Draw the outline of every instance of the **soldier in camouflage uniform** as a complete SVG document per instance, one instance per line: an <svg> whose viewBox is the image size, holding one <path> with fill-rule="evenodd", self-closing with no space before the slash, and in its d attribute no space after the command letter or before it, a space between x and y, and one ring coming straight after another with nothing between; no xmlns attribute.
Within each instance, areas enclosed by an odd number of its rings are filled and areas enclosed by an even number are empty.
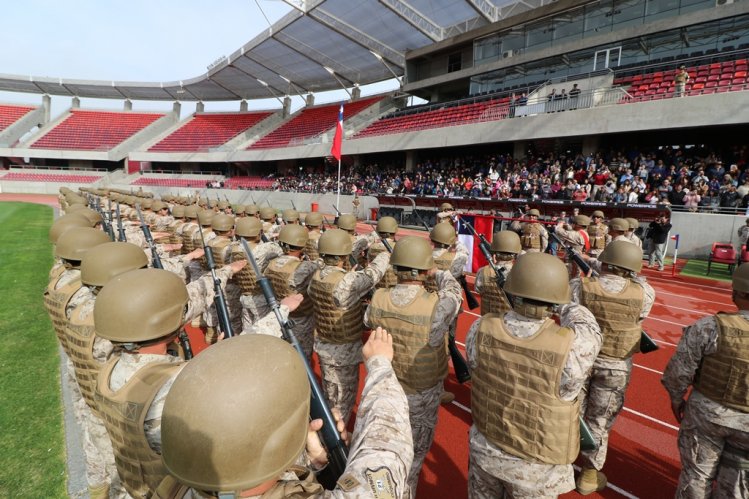
<svg viewBox="0 0 749 499"><path fill-rule="evenodd" d="M295 324L295 331L298 339L308 359L311 359L313 347L315 322L312 310L312 302L306 299L308 287L313 275L320 267L320 262L302 261L303 252L308 239L307 231L302 225L285 225L279 234L278 241L285 254L269 262L264 274L271 282L275 294L278 299L282 299L292 294L301 293L306 297L303 303L291 316Z"/></svg>
<svg viewBox="0 0 749 499"><path fill-rule="evenodd" d="M477 272L474 288L481 297L481 308L480 312L482 316L488 313L504 314L512 308L497 281L497 277L491 265L486 265ZM512 268L517 258L522 252L519 236L515 232L507 230L498 232L493 235L490 250L494 265L503 273L504 279Z"/></svg>
<svg viewBox="0 0 749 499"><path fill-rule="evenodd" d="M398 224L394 217L385 216L379 219L376 226L376 232L380 239L376 240L369 248L367 252L367 260L369 265L380 253L388 251L381 239L383 239L387 241L391 249L395 246L395 236L398 231ZM392 269L388 266L384 276L376 285L377 288L384 287L388 288L396 285L397 279Z"/></svg>
<svg viewBox="0 0 749 499"><path fill-rule="evenodd" d="M304 253L309 260L314 261L319 258L318 246L318 242L322 234L321 229L323 222L323 216L319 213L314 212L307 214L305 220L305 226L308 231L308 241Z"/></svg>
<svg viewBox="0 0 749 499"><path fill-rule="evenodd" d="M355 497L408 498L406 479L413 455L406 398L395 377L391 363L393 355L392 338L386 331L378 330L373 332L362 351L368 372L346 467L334 490L326 491L316 481L314 471L326 466L327 456L313 430L320 428L322 421L318 420L308 423L310 393L308 380L297 353L280 339L256 336L235 338L221 343L197 358L186 367L175 382L164 407L163 441L164 462L171 475L164 480L155 498L198 499L207 493L228 498L334 498ZM237 410L216 412L215 407L222 407L229 401L239 405ZM248 386L255 387L253 396L236 397L246 392ZM219 380L228 373L227 383ZM275 422L285 422L282 427L274 426ZM205 396L194 397L195 390ZM189 421L183 414L191 414Z"/></svg>
<svg viewBox="0 0 749 499"><path fill-rule="evenodd" d="M154 231L161 232L167 231L170 224L174 222L175 218L170 214L168 205L162 201L153 201L152 208L154 212L154 217L150 223Z"/></svg>
<svg viewBox="0 0 749 499"><path fill-rule="evenodd" d="M351 253L351 242L348 234L338 229L326 231L320 238L319 249L324 266L315 272L309 284L308 293L313 309L317 328L314 349L318 356L323 377L322 388L331 406L339 410L343 421L347 423L354 405L359 384L359 365L361 361L361 338L363 331L363 318L364 308L362 300L383 277L389 261L389 252L380 253L366 269L346 272L342 265Z"/></svg>
<svg viewBox="0 0 749 499"><path fill-rule="evenodd" d="M649 313L655 300L655 292L649 284L637 276L642 266L642 251L630 243L623 241L612 241L599 256L600 276L573 279L570 284L573 303L582 305L591 311L599 324L603 339L600 352L594 363L590 377L583 390L582 414L598 447L595 451L581 451L582 471L576 482L577 492L584 495L604 489L608 480L601 471L606 459L609 433L623 406L625 393L630 380L633 354L639 351L642 323Z"/></svg>
<svg viewBox="0 0 749 499"><path fill-rule="evenodd" d="M724 498L748 497L749 491L749 393L746 388L749 374L749 264L741 264L732 277L733 301L738 309L738 313L722 313L701 319L685 329L674 355L667 365L662 382L669 394L673 413L680 425L678 441L682 467L676 493L677 498L709 497ZM687 400L684 400L690 384L693 388ZM714 479L717 483L713 489Z"/></svg>
<svg viewBox="0 0 749 499"><path fill-rule="evenodd" d="M634 233L639 226L639 221L635 218L627 217L626 219L629 225L629 229L626 234L626 236L629 240L631 242L637 246L642 250L642 240Z"/></svg>
<svg viewBox="0 0 749 499"><path fill-rule="evenodd" d="M436 216L437 218L437 223L453 223L453 219L456 213L453 207L450 203L446 202L440 205L439 210Z"/></svg>
<svg viewBox="0 0 749 499"><path fill-rule="evenodd" d="M259 209L258 214L262 222L262 233L270 237L275 233L274 228L276 225L277 212L275 208L269 207L264 207Z"/></svg>
<svg viewBox="0 0 749 499"><path fill-rule="evenodd" d="M503 315L489 314L479 319L470 327L466 341L468 363L472 373L472 410L474 423L470 431L470 455L468 485L468 498L553 498L574 488L573 462L578 455L580 402L578 398L601 345L600 329L591 313L584 307L569 303L569 287L567 273L562 262L552 255L534 253L521 256L508 276L505 288L513 298L513 310ZM559 327L550 317L559 312Z"/></svg>
<svg viewBox="0 0 749 499"><path fill-rule="evenodd" d="M270 309L260 289L254 271L250 266L246 266L236 275L235 280L241 291L240 302L242 306L242 331L247 332L256 321L268 313ZM236 221L235 235L246 240L261 271L264 272L271 260L283 255L283 251L279 245L274 242L261 243L261 223L259 219L253 216L243 218ZM247 257L241 245L232 245L231 261L246 261Z"/></svg>
<svg viewBox="0 0 749 499"><path fill-rule="evenodd" d="M590 223L589 217L582 215L575 215L572 220L573 224L571 227L560 220L555 227L555 233L562 243L569 245L574 252L581 255L587 255L590 250L590 241L587 229ZM567 263L570 278L578 277L581 272L569 255L565 255L565 259Z"/></svg>
<svg viewBox="0 0 749 499"><path fill-rule="evenodd" d="M352 254L358 263L362 267L366 265L366 252L370 245L378 239L377 235L374 231L367 234L356 234L357 218L351 214L344 214L339 216L336 224L339 229L346 231L350 235L352 242ZM344 270L351 270L351 263L347 260L344 264Z"/></svg>
<svg viewBox="0 0 749 499"><path fill-rule="evenodd" d="M631 243L632 241L628 238L627 233L629 229L630 224L626 219L622 218L612 218L609 223L609 233L611 237L611 241L626 241Z"/></svg>
<svg viewBox="0 0 749 499"><path fill-rule="evenodd" d="M207 245L211 250L215 264L217 269L231 262L231 254L234 247L233 242L235 220L233 216L219 213L212 218L211 227L215 236ZM240 302L241 288L231 279L226 286L224 294L232 330L237 334L241 331L241 313L242 307ZM214 344L218 336L217 328L219 324L215 303L210 306L206 315L206 344ZM204 270L208 271L207 262Z"/></svg>
<svg viewBox="0 0 749 499"><path fill-rule="evenodd" d="M260 219L259 208L256 204L245 205L245 214L249 217L253 217L259 219Z"/></svg>
<svg viewBox="0 0 749 499"><path fill-rule="evenodd" d="M187 286L176 276L168 271L156 269L140 269L121 274L107 282L99 293L94 306L94 324L97 335L115 344L115 352L99 372L95 393L95 400L111 440L119 474L128 493L134 497L149 497L165 474L161 460L161 416L164 400L176 375L182 367L182 360L167 354L167 349L181 331L184 324L205 311L214 298L213 285L204 278ZM224 286L232 272L242 267L238 264L221 269L218 276Z"/></svg>
<svg viewBox="0 0 749 499"><path fill-rule="evenodd" d="M449 271L436 269L429 244L424 238L410 236L399 239L390 260L398 278L398 283L394 288L376 290L365 314L365 324L371 327L382 327L393 334L395 345L394 370L407 395L414 446L414 460L409 473L408 481L411 497L415 497L421 467L433 441L440 399L443 392L443 381L448 371L447 346L447 334L458 313L462 299L461 287ZM434 276L438 292L428 292L424 285L430 274Z"/></svg>
<svg viewBox="0 0 749 499"><path fill-rule="evenodd" d="M602 211L596 209L591 216L592 221L587 229L590 245L590 249L588 253L591 257L597 257L603 251L607 244L611 241L611 237L608 233L609 231L607 226L603 222L604 215Z"/></svg>
<svg viewBox="0 0 749 499"><path fill-rule="evenodd" d="M538 220L540 213L538 209L529 209L526 215L527 221L520 226L521 247L524 251L529 253L536 252L544 252L548 245L548 233L546 229Z"/></svg>

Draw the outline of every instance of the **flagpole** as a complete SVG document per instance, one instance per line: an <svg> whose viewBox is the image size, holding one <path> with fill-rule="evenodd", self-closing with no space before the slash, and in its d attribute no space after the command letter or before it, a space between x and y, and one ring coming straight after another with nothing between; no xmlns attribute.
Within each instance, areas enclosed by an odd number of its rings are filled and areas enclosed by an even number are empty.
<svg viewBox="0 0 749 499"><path fill-rule="evenodd" d="M338 162L337 183L337 187L336 208L338 210L340 210L339 201L340 201L341 181L341 159L339 158Z"/></svg>

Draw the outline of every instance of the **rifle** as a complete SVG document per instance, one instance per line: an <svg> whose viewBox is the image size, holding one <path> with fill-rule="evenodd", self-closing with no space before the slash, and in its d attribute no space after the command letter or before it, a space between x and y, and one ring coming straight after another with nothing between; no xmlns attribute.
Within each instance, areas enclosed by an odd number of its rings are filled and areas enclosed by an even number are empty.
<svg viewBox="0 0 749 499"><path fill-rule="evenodd" d="M589 271L593 277L597 277L599 274L594 270L590 266L582 257L581 255L574 250L570 244L563 243L553 230L549 230L549 235L561 246L565 248L565 253L569 255L580 269L584 275L588 275ZM640 352L644 354L652 352L659 349L659 347L655 341L643 330L641 331L640 348Z"/></svg>
<svg viewBox="0 0 749 499"><path fill-rule="evenodd" d="M185 360L191 360L194 356L192 351L190 342L189 337L183 328L178 335L178 339L182 348Z"/></svg>
<svg viewBox="0 0 749 499"><path fill-rule="evenodd" d="M139 219L141 226L143 232L147 243L150 249L152 257L152 261L153 267L159 269L163 269L162 263L157 251L151 234L150 229L146 224L143 217L139 204L136 204L136 208Z"/></svg>
<svg viewBox="0 0 749 499"><path fill-rule="evenodd" d="M108 229L107 231L112 241L115 241L114 230L112 224L112 203L111 198L108 198L107 217L106 217L108 224Z"/></svg>
<svg viewBox="0 0 749 499"><path fill-rule="evenodd" d="M318 476L319 481L327 488L331 489L335 487L336 482L344 472L346 465L348 450L345 443L340 437L335 420L307 358L293 331L293 323L288 320L284 320L280 311L280 307L269 281L261 272L255 259L245 239L240 237L240 242L255 273L259 285L268 304L275 314L280 325L284 339L289 342L298 353L303 361L311 389L311 396L310 415L311 419L323 419L323 426L319 433L322 441L328 453L329 464Z"/></svg>
<svg viewBox="0 0 749 499"><path fill-rule="evenodd" d="M114 241L114 235L109 216L105 213L101 205L101 200L99 197L95 197L90 194L89 193L88 198L89 205L93 204L95 210L99 213L102 218L102 223L104 232L108 234L111 240ZM111 206L111 200L110 203Z"/></svg>
<svg viewBox="0 0 749 499"><path fill-rule="evenodd" d="M211 273L214 286L214 303L216 308L220 330L224 333L225 338L232 338L234 334L229 317L228 309L220 281L215 272L215 263L212 252L212 248L206 244L204 237L203 231L198 215L197 219L201 240L205 255L207 265Z"/></svg>
<svg viewBox="0 0 749 499"><path fill-rule="evenodd" d="M479 247L486 260L491 267L495 275L497 285L504 295L510 305L512 303L511 298L504 290L503 286L506 280L505 269L497 266L494 261L490 252L490 244L483 234L477 232L471 223L459 217L459 223L462 223L464 227L468 228L474 236L480 239Z"/></svg>
<svg viewBox="0 0 749 499"><path fill-rule="evenodd" d="M127 241L121 218L120 211L120 205L117 201L116 208L116 215L118 226L118 241L123 242Z"/></svg>

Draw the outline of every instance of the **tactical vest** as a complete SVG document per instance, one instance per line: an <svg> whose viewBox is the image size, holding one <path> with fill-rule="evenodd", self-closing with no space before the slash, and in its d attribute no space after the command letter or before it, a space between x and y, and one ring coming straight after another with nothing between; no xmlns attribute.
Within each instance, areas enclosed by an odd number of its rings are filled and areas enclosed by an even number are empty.
<svg viewBox="0 0 749 499"><path fill-rule="evenodd" d="M522 228L521 243L523 249L541 249L541 235L540 224L536 223L525 223Z"/></svg>
<svg viewBox="0 0 749 499"><path fill-rule="evenodd" d="M606 292L601 286L597 278L582 277L581 281L582 285L580 301L582 305L589 309L596 319L601 329L603 340L600 355L618 359L627 359L639 350L641 331L640 315L643 303L644 293L641 285L628 279L624 289L617 294Z"/></svg>
<svg viewBox="0 0 749 499"><path fill-rule="evenodd" d="M717 350L714 354L703 357L694 385L695 389L708 398L723 405L744 413L749 413L749 355L749 322L737 313L719 313L715 316L719 327Z"/></svg>
<svg viewBox="0 0 749 499"><path fill-rule="evenodd" d="M67 347L64 330L68 320L66 314L66 307L72 297L82 286L79 272L78 277L59 289L55 289L55 287L65 273L62 273L55 279L49 283L44 294L44 303L54 327L55 332L64 350L67 352Z"/></svg>
<svg viewBox="0 0 749 499"><path fill-rule="evenodd" d="M589 237L591 250L603 250L605 247L605 237L608 231L606 226L602 224L589 225L587 230Z"/></svg>
<svg viewBox="0 0 749 499"><path fill-rule="evenodd" d="M310 300L314 305L314 311L317 335L323 341L334 344L344 344L360 341L363 328L363 311L362 303L359 299L351 308L344 309L337 305L333 297L333 291L347 273L342 269L330 271L323 279L320 270L316 271L311 280L308 291Z"/></svg>
<svg viewBox="0 0 749 499"><path fill-rule="evenodd" d="M287 259L279 258L273 260L268 266L264 274L270 281L276 296L279 301L286 297L298 293L288 284L295 271L302 261L297 258L289 258ZM313 303L308 299L306 290L301 291L305 298L297 309L289 314L290 317L307 317L312 313L313 307ZM281 259L286 260L285 263L281 263Z"/></svg>
<svg viewBox="0 0 749 499"><path fill-rule="evenodd" d="M274 223L265 221L262 221L262 232L267 235L270 234L272 230L275 225Z"/></svg>
<svg viewBox="0 0 749 499"><path fill-rule="evenodd" d="M99 374L95 395L100 414L112 443L117 469L124 486L128 493L135 498L149 497L158 486L166 474L160 455L151 449L144 433L145 419L150 406L161 387L181 369L184 364L164 363L151 363L142 368L121 388L115 392L109 388L110 378L119 357L112 357L103 367Z"/></svg>
<svg viewBox="0 0 749 499"><path fill-rule="evenodd" d="M390 264L388 265L382 279L376 284L375 288L389 288L394 287L397 283L397 277ZM384 245L381 241L377 241L368 249L367 256L368 263L370 263L381 253L387 251ZM387 240L391 247L392 249L396 242L392 239L388 238Z"/></svg>
<svg viewBox="0 0 749 499"><path fill-rule="evenodd" d="M195 250L195 244L193 240L193 236L197 231L200 227L193 221L186 223L181 233L182 243L182 253L185 254L189 253Z"/></svg>
<svg viewBox="0 0 749 499"><path fill-rule="evenodd" d="M49 281L55 280L59 278L65 270L65 265L61 261L57 261L50 270L49 275Z"/></svg>
<svg viewBox="0 0 749 499"><path fill-rule="evenodd" d="M308 240L304 249L304 253L310 261L316 261L319 257L318 246L318 242L321 235L320 231L314 230L316 231L310 231L308 235L309 236Z"/></svg>
<svg viewBox="0 0 749 499"><path fill-rule="evenodd" d="M438 256L433 258L435 266L439 270L450 271L454 259L456 255L455 252L447 250L434 250L443 252ZM439 291L437 287L436 278L433 274L432 276L427 277L424 285L425 289L430 292L435 292Z"/></svg>
<svg viewBox="0 0 749 499"><path fill-rule="evenodd" d="M212 254L217 268L221 268L227 263L224 258L225 249L232 244L232 240L225 236L218 236L206 243L212 250ZM208 270L207 260L204 257L201 261L202 270Z"/></svg>
<svg viewBox="0 0 749 499"><path fill-rule="evenodd" d="M235 273L232 279L239 287L243 294L248 295L260 295L262 292L258 284L257 277L252 266L248 263L240 271ZM242 260L247 260L247 256L244 251L241 245L232 248L232 252L230 257L232 262ZM257 246L257 243L248 241L248 245L251 251L254 251Z"/></svg>
<svg viewBox="0 0 749 499"><path fill-rule="evenodd" d="M73 310L71 317L65 328L67 351L74 368L76 378L82 395L85 401L94 412L98 411L94 396L99 370L103 366L94 357L93 350L96 337L94 326L94 316L91 309L87 317L81 318L81 312L87 308L84 303Z"/></svg>
<svg viewBox="0 0 749 499"><path fill-rule="evenodd" d="M512 308L504 293L498 286L495 273L490 264L479 270L482 279L481 302L481 307L480 312L482 316L490 313L499 314L503 314L507 312Z"/></svg>
<svg viewBox="0 0 749 499"><path fill-rule="evenodd" d="M193 249L203 248L203 240L206 240L206 245L210 242L208 239L209 234L213 232L210 226L200 227L200 230L195 230L192 234L192 239ZM207 269L207 261L204 255L196 259L198 260L203 271ZM202 232L202 238L201 235L201 230Z"/></svg>
<svg viewBox="0 0 749 499"><path fill-rule="evenodd" d="M579 453L579 428L580 400L569 402L559 399L559 392L562 374L575 335L570 329L557 326L552 320L548 319L532 337L516 338L509 334L500 315L490 314L482 318L477 335L478 365L472 372L472 396L471 407L474 421L478 429L492 444L513 455L536 462L551 464L571 464Z"/></svg>
<svg viewBox="0 0 749 499"><path fill-rule="evenodd" d="M392 334L394 351L393 366L395 373L405 392L411 394L433 387L447 376L447 353L446 342L434 348L428 344L434 315L439 300L437 295L421 289L412 302L404 306L397 306L392 303L389 289L380 289L374 293L369 310L369 320L373 327L381 327Z"/></svg>
<svg viewBox="0 0 749 499"><path fill-rule="evenodd" d="M179 220L175 220L167 226L167 231L170 234L169 239L169 244L177 244L182 243L181 233L180 228L187 223L185 221Z"/></svg>

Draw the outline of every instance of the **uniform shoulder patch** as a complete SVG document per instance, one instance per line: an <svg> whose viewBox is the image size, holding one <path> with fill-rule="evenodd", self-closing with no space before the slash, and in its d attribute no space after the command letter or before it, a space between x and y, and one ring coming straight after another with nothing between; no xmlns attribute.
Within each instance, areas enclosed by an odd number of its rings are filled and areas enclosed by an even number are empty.
<svg viewBox="0 0 749 499"><path fill-rule="evenodd" d="M385 467L381 467L374 470L367 469L364 474L373 497L377 499L394 499L398 496L396 492L396 485L390 470Z"/></svg>
<svg viewBox="0 0 749 499"><path fill-rule="evenodd" d="M360 482L351 474L346 474L341 476L337 482L337 484L344 492L349 492L359 486Z"/></svg>

